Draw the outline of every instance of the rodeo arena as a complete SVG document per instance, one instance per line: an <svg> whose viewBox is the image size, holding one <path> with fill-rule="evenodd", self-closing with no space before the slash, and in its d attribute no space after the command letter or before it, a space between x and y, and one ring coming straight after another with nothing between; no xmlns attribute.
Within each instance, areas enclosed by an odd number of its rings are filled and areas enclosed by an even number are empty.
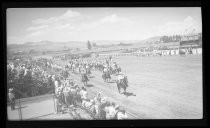
<svg viewBox="0 0 210 128"><path fill-rule="evenodd" d="M187 119L202 118L202 44L201 35L183 36L181 41L177 45L159 46L150 46L137 48L130 52L109 52L111 51L90 53L90 56L84 57L75 54L57 55L49 57L40 57L26 56L14 59L7 59L7 76L8 98L8 119L11 120L85 120L107 120L136 119Z"/></svg>

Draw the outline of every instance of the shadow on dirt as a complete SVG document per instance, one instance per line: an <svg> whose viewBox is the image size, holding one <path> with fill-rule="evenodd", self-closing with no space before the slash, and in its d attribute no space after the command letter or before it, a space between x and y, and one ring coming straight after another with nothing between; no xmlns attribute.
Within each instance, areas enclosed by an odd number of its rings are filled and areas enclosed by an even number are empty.
<svg viewBox="0 0 210 128"><path fill-rule="evenodd" d="M117 83L114 81L108 81L110 82L106 82L109 83Z"/></svg>
<svg viewBox="0 0 210 128"><path fill-rule="evenodd" d="M89 84L87 84L86 87L93 87L95 85Z"/></svg>
<svg viewBox="0 0 210 128"><path fill-rule="evenodd" d="M95 76L89 76L89 78L95 78Z"/></svg>
<svg viewBox="0 0 210 128"><path fill-rule="evenodd" d="M121 93L128 97L129 96L137 96L133 93L127 92L123 92L125 93Z"/></svg>

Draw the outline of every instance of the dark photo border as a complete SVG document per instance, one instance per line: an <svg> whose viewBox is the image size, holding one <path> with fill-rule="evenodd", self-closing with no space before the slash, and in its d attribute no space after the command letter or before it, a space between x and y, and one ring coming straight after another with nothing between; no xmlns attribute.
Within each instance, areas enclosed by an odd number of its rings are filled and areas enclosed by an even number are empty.
<svg viewBox="0 0 210 128"><path fill-rule="evenodd" d="M55 128L59 128L68 127L66 128L75 127L133 127L150 126L154 127L159 126L207 126L207 84L205 80L206 76L206 62L205 58L207 49L207 43L206 39L207 37L206 33L207 29L206 25L208 24L206 17L207 13L207 4L203 1L151 1L147 2L142 2L86 2L88 3L82 2L11 2L13 3L6 2L2 3L2 24L3 30L2 32L3 40L1 44L2 48L1 53L3 60L1 68L5 72L1 72L3 77L2 82L1 90L1 94L0 100L5 102L1 106L1 112L4 116L0 115L0 118L2 118L8 128L23 128L34 127L38 128L43 127ZM203 69L203 119L161 119L129 120L117 121L119 120L95 120L91 121L83 120L79 121L75 120L55 121L46 120L42 121L11 121L7 120L7 98L6 69L7 59L6 54L7 56L6 23L6 12L7 8L43 8L41 7L48 8L52 8L56 7L60 8L65 7L201 7L202 11L202 27L203 33L202 31L203 41L203 52L202 56L203 64L202 71Z"/></svg>

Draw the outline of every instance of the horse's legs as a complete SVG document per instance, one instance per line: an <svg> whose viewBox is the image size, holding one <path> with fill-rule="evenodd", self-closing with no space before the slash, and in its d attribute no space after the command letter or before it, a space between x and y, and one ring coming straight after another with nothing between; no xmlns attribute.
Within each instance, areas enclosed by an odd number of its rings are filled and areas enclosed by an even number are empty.
<svg viewBox="0 0 210 128"><path fill-rule="evenodd" d="M124 93L126 93L126 87L124 87Z"/></svg>
<svg viewBox="0 0 210 128"><path fill-rule="evenodd" d="M120 94L120 89L118 84L117 83L118 91Z"/></svg>

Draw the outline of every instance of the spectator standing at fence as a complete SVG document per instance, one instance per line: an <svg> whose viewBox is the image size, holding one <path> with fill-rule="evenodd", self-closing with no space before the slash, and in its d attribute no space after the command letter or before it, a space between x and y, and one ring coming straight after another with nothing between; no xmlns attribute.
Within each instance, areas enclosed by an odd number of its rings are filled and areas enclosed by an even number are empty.
<svg viewBox="0 0 210 128"><path fill-rule="evenodd" d="M104 107L105 108L107 104L107 100L106 97L103 97L101 100L101 119L106 119L106 112L104 111Z"/></svg>
<svg viewBox="0 0 210 128"><path fill-rule="evenodd" d="M11 88L10 87L9 92L8 94L11 105L11 110L15 110L15 96L13 90L13 88Z"/></svg>
<svg viewBox="0 0 210 128"><path fill-rule="evenodd" d="M112 102L109 107L106 108L106 118L109 119L115 119L116 112L117 112L115 108L115 104L116 103Z"/></svg>
<svg viewBox="0 0 210 128"><path fill-rule="evenodd" d="M87 96L87 92L85 87L82 87L81 96L82 100L87 100L88 99Z"/></svg>
<svg viewBox="0 0 210 128"><path fill-rule="evenodd" d="M100 120L101 118L101 93L100 92L98 93L97 94L94 98L95 105L96 115Z"/></svg>
<svg viewBox="0 0 210 128"><path fill-rule="evenodd" d="M74 84L75 85L71 86L70 91L70 95L72 98L72 103L75 107L76 105L76 94L77 96L76 91L76 86L78 85Z"/></svg>
<svg viewBox="0 0 210 128"><path fill-rule="evenodd" d="M127 113L126 113L124 108L118 106L116 109L117 109L116 118L119 120L127 119L128 118Z"/></svg>
<svg viewBox="0 0 210 128"><path fill-rule="evenodd" d="M81 97L80 93L81 89L79 86L76 86L76 97L77 101L76 99L77 103L81 103L82 101L81 102Z"/></svg>
<svg viewBox="0 0 210 128"><path fill-rule="evenodd" d="M57 90L56 97L55 95L56 107L56 113L58 113L62 111L62 99L61 90L60 86Z"/></svg>

